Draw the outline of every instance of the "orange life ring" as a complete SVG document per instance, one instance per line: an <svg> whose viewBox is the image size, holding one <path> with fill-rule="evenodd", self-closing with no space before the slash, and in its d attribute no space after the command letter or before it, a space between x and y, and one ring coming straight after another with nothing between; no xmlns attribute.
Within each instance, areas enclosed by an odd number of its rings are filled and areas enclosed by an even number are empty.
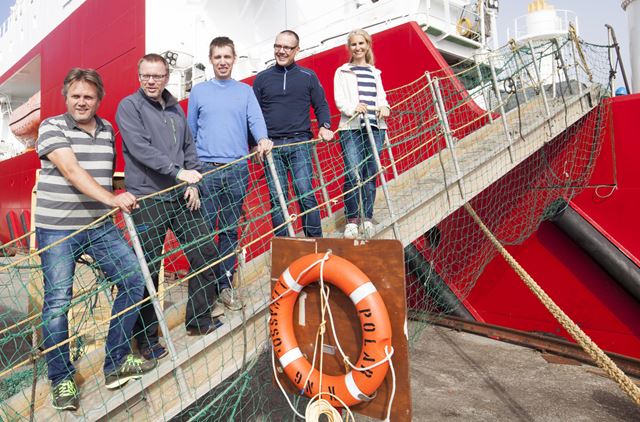
<svg viewBox="0 0 640 422"><path fill-rule="evenodd" d="M319 392L319 380L322 375L322 393L328 393L330 403L337 407L343 405L330 395L338 396L348 407L369 399L383 382L389 367L388 361L365 371L350 371L344 375L332 375L322 374L315 367L310 376L311 364L303 355L298 346L293 327L293 310L300 291L307 285L318 280L320 276L320 264L315 265L296 281L304 270L323 258L325 254L318 253L307 255L296 260L285 270L276 283L272 291L272 303L270 307L270 333L275 353L286 375L296 386L302 392L309 397L315 397ZM323 267L323 280L337 287L352 300L356 308L362 331L362 349L355 367L367 368L383 360L388 356L384 349L391 350L391 340L392 332L388 312L381 296L369 279L360 269L346 259L330 254Z"/></svg>

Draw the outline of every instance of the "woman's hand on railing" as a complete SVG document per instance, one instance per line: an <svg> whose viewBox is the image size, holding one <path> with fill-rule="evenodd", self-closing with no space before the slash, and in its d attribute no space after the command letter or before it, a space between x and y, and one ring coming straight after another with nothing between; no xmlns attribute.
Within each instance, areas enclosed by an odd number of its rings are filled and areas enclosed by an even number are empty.
<svg viewBox="0 0 640 422"><path fill-rule="evenodd" d="M366 114L368 107L367 105L363 103L360 103L356 106L355 111L357 113L362 114Z"/></svg>
<svg viewBox="0 0 640 422"><path fill-rule="evenodd" d="M390 114L390 110L388 107L384 106L380 107L377 108L376 114L379 119L388 117Z"/></svg>

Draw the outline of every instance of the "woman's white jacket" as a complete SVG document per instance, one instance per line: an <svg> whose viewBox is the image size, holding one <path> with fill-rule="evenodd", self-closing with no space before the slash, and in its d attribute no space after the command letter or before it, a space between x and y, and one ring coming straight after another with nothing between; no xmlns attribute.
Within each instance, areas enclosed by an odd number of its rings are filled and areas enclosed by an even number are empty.
<svg viewBox="0 0 640 422"><path fill-rule="evenodd" d="M356 108L360 101L358 92L357 77L355 73L350 69L351 63L345 63L336 70L334 77L334 100L337 107L341 113L341 117L338 130L357 130L361 128L361 119L357 117L349 121L350 118L354 115ZM389 107L381 79L381 71L373 66L370 66L373 72L376 84L376 107ZM387 129L385 120L382 117L379 121L379 129Z"/></svg>

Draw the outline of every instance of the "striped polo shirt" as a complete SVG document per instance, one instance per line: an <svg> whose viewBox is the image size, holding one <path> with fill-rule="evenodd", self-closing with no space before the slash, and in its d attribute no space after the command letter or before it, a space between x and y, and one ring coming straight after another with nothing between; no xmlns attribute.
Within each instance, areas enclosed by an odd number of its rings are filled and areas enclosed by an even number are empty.
<svg viewBox="0 0 640 422"><path fill-rule="evenodd" d="M373 107L376 105L376 101L377 93L375 77L370 66L354 66L349 67L356 74L357 80L359 99L360 102ZM371 125L377 127L378 123L375 110L368 110L367 115ZM361 126L365 126L364 120Z"/></svg>
<svg viewBox="0 0 640 422"><path fill-rule="evenodd" d="M41 170L37 188L35 225L40 228L64 230L74 230L82 227L111 210L108 206L83 194L69 182L46 156L58 148L71 148L80 166L85 170L106 190L112 191L112 179L115 159L114 130L110 123L95 116L97 123L95 137L79 128L69 113L45 119L40 125L36 149L41 161Z"/></svg>

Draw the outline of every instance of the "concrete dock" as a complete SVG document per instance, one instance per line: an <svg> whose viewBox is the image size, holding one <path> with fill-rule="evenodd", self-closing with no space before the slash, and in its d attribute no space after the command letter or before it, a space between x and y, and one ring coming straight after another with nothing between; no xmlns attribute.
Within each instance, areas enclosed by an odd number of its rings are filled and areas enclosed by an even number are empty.
<svg viewBox="0 0 640 422"><path fill-rule="evenodd" d="M537 351L480 336L431 325L427 325L416 340L412 341L410 366L413 409L413 420L420 421L640 421L640 409L599 368L563 359L564 363L550 363ZM418 326L410 324L410 329L416 330ZM356 418L361 422L369 418Z"/></svg>

